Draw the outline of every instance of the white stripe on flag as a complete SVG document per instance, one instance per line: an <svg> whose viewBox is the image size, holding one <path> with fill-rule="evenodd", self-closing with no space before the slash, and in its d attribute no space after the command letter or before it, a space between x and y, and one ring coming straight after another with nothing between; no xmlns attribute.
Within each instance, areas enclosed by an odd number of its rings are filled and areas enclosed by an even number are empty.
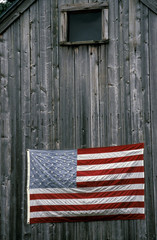
<svg viewBox="0 0 157 240"><path fill-rule="evenodd" d="M97 159L113 158L128 156L140 155L143 154L144 150L143 147L142 149L132 150L125 151L111 152L103 153L87 154L78 154L77 157L78 160L82 160Z"/></svg>
<svg viewBox="0 0 157 240"><path fill-rule="evenodd" d="M130 214L144 214L144 208L118 208L120 209L116 208L118 209L111 209L99 210L81 211L53 211L35 212L31 212L31 218L49 217L75 217L80 216L78 217L87 216L93 216L98 215L96 216L107 215Z"/></svg>
<svg viewBox="0 0 157 240"><path fill-rule="evenodd" d="M116 191L131 190L135 190L135 189L139 190L139 189L143 190L144 188L144 184L131 184L129 185L115 185L107 186L95 187L91 187L73 188L44 188L46 189L38 188L30 189L30 194L42 194L46 193L50 194L65 193L88 193L97 192L112 191Z"/></svg>
<svg viewBox="0 0 157 240"><path fill-rule="evenodd" d="M77 167L77 171L88 171L95 170L110 169L124 168L128 167L132 167L143 166L143 160L139 160L139 161L122 162L118 163L106 164L99 164L91 165L93 164L89 165L78 165Z"/></svg>
<svg viewBox="0 0 157 240"><path fill-rule="evenodd" d="M80 205L101 204L115 203L126 202L144 202L144 196L140 195L131 195L129 196L112 197L100 198L96 198L78 199L43 199L31 200L30 202L30 206L50 205Z"/></svg>

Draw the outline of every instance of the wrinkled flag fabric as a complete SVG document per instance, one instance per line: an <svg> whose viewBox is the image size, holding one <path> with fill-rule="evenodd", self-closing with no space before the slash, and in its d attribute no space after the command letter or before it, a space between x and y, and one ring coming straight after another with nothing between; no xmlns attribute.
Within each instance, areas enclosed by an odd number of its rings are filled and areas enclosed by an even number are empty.
<svg viewBox="0 0 157 240"><path fill-rule="evenodd" d="M66 222L85 221L107 220L140 219L145 219L144 200L144 143L127 145L73 150L27 150L28 173L27 180L27 222L30 223Z"/></svg>

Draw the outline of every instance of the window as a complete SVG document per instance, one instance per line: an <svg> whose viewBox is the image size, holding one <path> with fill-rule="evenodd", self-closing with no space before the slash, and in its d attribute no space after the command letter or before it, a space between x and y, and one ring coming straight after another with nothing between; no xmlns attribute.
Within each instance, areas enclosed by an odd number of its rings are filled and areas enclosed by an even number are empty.
<svg viewBox="0 0 157 240"><path fill-rule="evenodd" d="M68 40L69 42L84 41L94 40L96 41L101 40L101 11L99 10L100 11L96 11L88 12L90 11L74 12L69 12L68 15Z"/></svg>
<svg viewBox="0 0 157 240"><path fill-rule="evenodd" d="M103 43L107 41L108 41L108 6L107 2L102 2L104 3L90 4L82 4L76 5L62 6L61 10L60 29L60 44L63 45L89 44L94 44Z"/></svg>

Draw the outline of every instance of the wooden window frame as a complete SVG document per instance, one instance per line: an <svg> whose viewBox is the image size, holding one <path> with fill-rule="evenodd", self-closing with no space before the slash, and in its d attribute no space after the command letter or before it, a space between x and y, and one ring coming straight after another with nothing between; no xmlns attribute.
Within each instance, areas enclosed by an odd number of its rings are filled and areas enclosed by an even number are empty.
<svg viewBox="0 0 157 240"><path fill-rule="evenodd" d="M81 4L67 5L61 6L60 11L60 45L73 45L92 44L103 44L107 42L108 42L108 2L104 2L102 3L97 3ZM101 40L96 41L92 40L82 41L69 42L68 39L68 12L81 11L79 12L85 11L89 11L91 10L101 10L102 20L102 25L101 29L102 31L102 35Z"/></svg>

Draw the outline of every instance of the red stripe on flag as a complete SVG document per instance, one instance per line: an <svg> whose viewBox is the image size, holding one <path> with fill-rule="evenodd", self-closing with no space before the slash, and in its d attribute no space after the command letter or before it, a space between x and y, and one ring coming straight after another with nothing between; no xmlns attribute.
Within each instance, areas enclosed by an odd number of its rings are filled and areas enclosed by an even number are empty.
<svg viewBox="0 0 157 240"><path fill-rule="evenodd" d="M144 208L144 202L120 202L122 203L117 203L103 204L99 204L81 205L49 205L31 206L30 208L30 212L51 211L75 211L98 210L108 209L125 208Z"/></svg>
<svg viewBox="0 0 157 240"><path fill-rule="evenodd" d="M90 165L105 164L110 163L125 162L134 161L143 160L143 154L139 155L131 156L123 157L109 158L103 159L99 159L83 160L77 160L77 165Z"/></svg>
<svg viewBox="0 0 157 240"><path fill-rule="evenodd" d="M121 214L116 215L111 215L99 216L77 217L55 217L31 218L30 220L30 224L39 223L47 223L67 222L82 222L80 221L86 222L91 221L110 220L129 220L134 219L132 220L139 219L145 219L145 214Z"/></svg>
<svg viewBox="0 0 157 240"><path fill-rule="evenodd" d="M112 197L121 196L138 195L144 195L144 191L143 189L141 190L134 190L116 191L101 192L87 193L67 193L51 194L52 193L46 194L30 194L30 200L43 199L82 199L97 198Z"/></svg>
<svg viewBox="0 0 157 240"><path fill-rule="evenodd" d="M144 143L141 143L137 144L133 144L127 145L117 146L105 147L95 148L79 149L77 151L78 154L85 154L100 153L112 152L121 151L134 150L144 148Z"/></svg>
<svg viewBox="0 0 157 240"><path fill-rule="evenodd" d="M144 185L144 178L135 178L133 179L128 179L116 180L100 181L83 182L77 182L77 187L95 187L104 186L117 185L121 185L136 184L141 183L141 184L143 183Z"/></svg>
<svg viewBox="0 0 157 240"><path fill-rule="evenodd" d="M103 170L98 170L82 171L77 171L77 176L89 176L104 175L117 174L121 173L119 174L126 173L140 172L144 172L144 167L142 166L138 166L140 167L130 167L113 169Z"/></svg>

